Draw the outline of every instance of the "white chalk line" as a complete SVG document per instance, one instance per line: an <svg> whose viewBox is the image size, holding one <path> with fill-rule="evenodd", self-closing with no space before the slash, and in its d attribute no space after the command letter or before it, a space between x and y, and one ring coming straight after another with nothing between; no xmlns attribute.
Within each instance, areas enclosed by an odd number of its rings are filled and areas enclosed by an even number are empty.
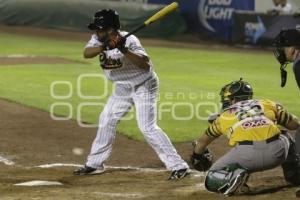
<svg viewBox="0 0 300 200"><path fill-rule="evenodd" d="M150 173L151 172L155 173L168 172L168 170L160 168L145 168L129 166L115 166L105 165L105 169L125 170L131 170L135 171L146 172ZM54 163L50 164L46 164L35 166L33 167L36 168L41 168L46 169L50 168L63 167L81 167L84 165L69 163ZM3 163L10 166L15 165L15 162L12 161L2 156L0 156L0 163ZM205 172L200 172L196 170L191 170L192 176L196 178L199 177L205 177Z"/></svg>
<svg viewBox="0 0 300 200"><path fill-rule="evenodd" d="M37 168L48 168L63 167L81 167L84 165L74 164L68 164L58 163L54 163L52 164L47 164L35 166Z"/></svg>
<svg viewBox="0 0 300 200"><path fill-rule="evenodd" d="M12 161L0 155L0 163L4 163L6 165L11 165L9 166L14 165L16 164Z"/></svg>
<svg viewBox="0 0 300 200"><path fill-rule="evenodd" d="M131 170L145 172L152 172L157 173L164 172L168 172L168 170L160 168L145 168L129 166L115 166L105 165L105 169L109 169L124 170ZM51 164L47 164L36 166L34 167L39 168L48 168L65 167L81 167L84 165L77 164L67 163L69 164L59 163L53 163ZM191 170L191 173L193 173L193 176L196 177L205 177L206 172L200 172L196 170Z"/></svg>
<svg viewBox="0 0 300 200"><path fill-rule="evenodd" d="M166 169L152 168L144 168L128 166L113 166L105 165L105 169L109 169L124 170L132 170L148 172L164 172L168 171ZM83 165L68 163L70 164L58 163L55 163L51 164L47 164L36 166L34 167L39 168L48 168L65 167L82 167Z"/></svg>
<svg viewBox="0 0 300 200"><path fill-rule="evenodd" d="M35 181L31 181L15 184L13 185L18 186L48 186L57 185L55 186L59 185L58 186L64 185L62 183L55 181L49 181L33 180Z"/></svg>

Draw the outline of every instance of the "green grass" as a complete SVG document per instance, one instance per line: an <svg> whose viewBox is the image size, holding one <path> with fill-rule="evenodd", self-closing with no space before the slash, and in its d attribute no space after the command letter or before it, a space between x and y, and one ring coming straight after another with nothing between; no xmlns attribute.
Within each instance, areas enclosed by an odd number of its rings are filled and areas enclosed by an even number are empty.
<svg viewBox="0 0 300 200"><path fill-rule="evenodd" d="M175 142L192 140L200 135L205 129L207 125L206 121L198 119L199 116L206 117L208 112L212 112L216 109L210 104L219 102L218 92L224 84L242 77L253 85L256 98L267 98L281 103L294 114L300 116L300 110L299 91L296 86L292 72L289 66L289 78L286 88L282 89L279 85L280 81L278 65L271 53L253 52L238 52L209 50L181 49L145 47L151 57L160 80L160 97L158 102L160 118L158 122L160 126L171 138ZM56 102L69 103L73 106L73 120L78 117L77 109L79 104L87 102L102 103L98 106L83 107L81 118L84 122L97 123L99 114L108 96L101 100L93 99L86 100L79 98L77 90L77 78L82 74L102 74L97 58L90 60L85 64L37 64L0 66L0 96L14 101L46 111L50 110L52 104ZM0 40L1 46L0 55L22 54L31 55L58 56L80 61L84 61L81 54L86 41L75 42L32 37L26 37L4 34L0 34ZM72 85L72 98L56 100L50 96L50 86L53 81L69 81ZM118 130L129 137L136 139L144 138L137 127L134 113L128 114L132 119L120 122ZM83 79L82 93L86 95L99 95L103 93L103 82L98 78ZM70 91L66 85L58 85L55 89L56 95L65 95ZM55 114L64 116L68 115L69 110L64 107L55 107ZM179 117L192 117L188 120L176 120L172 117L172 113ZM191 103L191 108L186 104Z"/></svg>

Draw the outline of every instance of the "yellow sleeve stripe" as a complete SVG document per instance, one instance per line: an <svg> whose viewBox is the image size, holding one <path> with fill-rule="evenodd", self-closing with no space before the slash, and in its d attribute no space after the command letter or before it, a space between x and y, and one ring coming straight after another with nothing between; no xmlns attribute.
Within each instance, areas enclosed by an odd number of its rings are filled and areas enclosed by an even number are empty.
<svg viewBox="0 0 300 200"><path fill-rule="evenodd" d="M210 127L212 132L217 135L220 135L218 131L217 130L216 126L214 124Z"/></svg>
<svg viewBox="0 0 300 200"><path fill-rule="evenodd" d="M285 112L282 112L282 123L285 124L286 124L287 118L287 116Z"/></svg>
<svg viewBox="0 0 300 200"><path fill-rule="evenodd" d="M278 123L281 124L280 122L282 122L282 111L279 111Z"/></svg>
<svg viewBox="0 0 300 200"><path fill-rule="evenodd" d="M216 138L215 137L211 135L206 131L205 133L208 137L212 138Z"/></svg>
<svg viewBox="0 0 300 200"><path fill-rule="evenodd" d="M216 123L216 119L213 123L212 128L213 126L214 132L215 133L218 135L222 135L222 133L218 128L217 124Z"/></svg>
<svg viewBox="0 0 300 200"><path fill-rule="evenodd" d="M220 136L215 134L211 131L211 127L207 128L207 130L205 132L206 135L210 137L217 138L215 137L219 137Z"/></svg>
<svg viewBox="0 0 300 200"><path fill-rule="evenodd" d="M279 115L278 122L279 124L284 125L283 120L284 122L284 113L281 109L281 111L279 111Z"/></svg>

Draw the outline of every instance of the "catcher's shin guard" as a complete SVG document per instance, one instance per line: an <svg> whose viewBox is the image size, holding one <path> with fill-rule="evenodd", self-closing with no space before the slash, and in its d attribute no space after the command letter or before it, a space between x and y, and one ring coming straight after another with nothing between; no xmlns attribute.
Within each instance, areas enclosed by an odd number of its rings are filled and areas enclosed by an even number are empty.
<svg viewBox="0 0 300 200"><path fill-rule="evenodd" d="M206 176L205 181L205 188L209 191L214 192L221 193L227 196L233 195L247 180L249 175L248 172L237 164L232 164L225 168L218 170L210 170Z"/></svg>

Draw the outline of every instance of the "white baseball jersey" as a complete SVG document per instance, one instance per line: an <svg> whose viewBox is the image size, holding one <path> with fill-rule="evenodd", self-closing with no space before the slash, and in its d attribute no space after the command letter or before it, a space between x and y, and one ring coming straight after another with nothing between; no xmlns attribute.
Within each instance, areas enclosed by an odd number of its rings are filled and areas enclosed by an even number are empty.
<svg viewBox="0 0 300 200"><path fill-rule="evenodd" d="M153 75L153 68L152 63L153 62L149 61L150 69L143 69L135 65L128 59L116 48L114 49L105 51L99 55L100 63L103 69L106 76L109 80L123 84L137 85L143 82ZM125 47L129 48L133 52L137 54L143 55L148 57L148 56L145 50L142 46L138 38L131 34L126 40ZM85 47L99 47L102 43L98 40L98 36L95 34L93 34L90 40ZM128 33L121 30L120 35L124 36Z"/></svg>
<svg viewBox="0 0 300 200"><path fill-rule="evenodd" d="M86 164L88 166L99 169L104 167L104 163L111 155L113 143L116 135L116 128L118 123L123 116L130 111L134 105L136 110L138 126L147 141L155 151L159 157L169 170L176 170L188 168L187 164L177 153L167 135L157 126L157 114L156 101L159 90L159 81L153 70L151 61L149 61L150 69L146 69L140 68L132 63L117 49L104 51L100 58L100 63L107 78L112 81L117 83L114 91L108 100L99 118L99 127L89 155ZM132 35L127 38L125 46L135 53L147 56L146 52L136 37ZM101 45L98 39L97 35L93 34L91 40L87 43L86 47L97 47ZM127 32L120 32L123 37ZM134 90L131 89L133 85Z"/></svg>

